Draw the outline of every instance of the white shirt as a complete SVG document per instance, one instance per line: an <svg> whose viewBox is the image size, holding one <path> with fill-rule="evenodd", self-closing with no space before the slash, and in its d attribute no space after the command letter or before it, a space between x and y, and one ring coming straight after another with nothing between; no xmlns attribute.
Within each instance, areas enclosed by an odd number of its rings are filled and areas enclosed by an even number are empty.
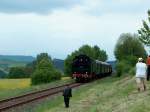
<svg viewBox="0 0 150 112"><path fill-rule="evenodd" d="M145 63L139 62L136 64L136 77L145 77L146 79L147 69L147 65Z"/></svg>

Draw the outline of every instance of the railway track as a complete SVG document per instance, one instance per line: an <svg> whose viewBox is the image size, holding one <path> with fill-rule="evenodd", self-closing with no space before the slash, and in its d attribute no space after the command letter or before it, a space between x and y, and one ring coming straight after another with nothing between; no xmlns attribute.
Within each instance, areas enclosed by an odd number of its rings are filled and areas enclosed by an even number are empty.
<svg viewBox="0 0 150 112"><path fill-rule="evenodd" d="M25 104L29 103L33 101L41 99L46 97L51 96L55 94L59 93L63 91L66 85L63 85L61 86L55 87L39 91L35 92L34 92L20 96L15 97L7 99L0 101L0 112L7 110L11 108L12 108ZM73 88L77 87L81 85L81 83L73 83L69 84L66 84L68 85L72 88Z"/></svg>

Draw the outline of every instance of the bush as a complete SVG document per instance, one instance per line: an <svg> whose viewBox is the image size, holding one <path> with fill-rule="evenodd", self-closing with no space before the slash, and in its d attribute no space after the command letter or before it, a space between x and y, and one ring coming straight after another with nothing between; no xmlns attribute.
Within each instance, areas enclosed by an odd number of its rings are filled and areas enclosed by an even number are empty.
<svg viewBox="0 0 150 112"><path fill-rule="evenodd" d="M37 69L33 74L31 78L32 80L32 84L35 85L40 84L47 83L51 82L55 80L60 80L61 78L61 72L57 71L57 70L43 69Z"/></svg>
<svg viewBox="0 0 150 112"><path fill-rule="evenodd" d="M53 74L54 74L52 78L54 80L60 80L62 75L62 73L60 71L56 70L55 70Z"/></svg>
<svg viewBox="0 0 150 112"><path fill-rule="evenodd" d="M129 72L129 74L134 75L135 75L135 67L132 67Z"/></svg>
<svg viewBox="0 0 150 112"><path fill-rule="evenodd" d="M10 78L26 78L30 77L30 75L26 70L24 67L14 67L10 68L10 69L9 73L7 77Z"/></svg>
<svg viewBox="0 0 150 112"><path fill-rule="evenodd" d="M51 77L53 74L53 72L47 69L39 69L35 71L31 77L32 81L32 84L35 85L39 84L46 83L50 82L52 80Z"/></svg>
<svg viewBox="0 0 150 112"><path fill-rule="evenodd" d="M45 58L41 60L39 60L41 61L37 63L35 71L32 75L31 77L32 81L32 84L35 85L44 83L48 83L52 81L61 79L61 72L57 71L53 66L51 60L49 58Z"/></svg>
<svg viewBox="0 0 150 112"><path fill-rule="evenodd" d="M124 64L123 63L119 63L119 61L116 66L116 76L119 77L123 74L123 68Z"/></svg>
<svg viewBox="0 0 150 112"><path fill-rule="evenodd" d="M123 61L117 62L116 66L116 70L117 74L115 74L119 77L123 74L135 74L135 70L134 66L129 62L131 61L125 60L121 60Z"/></svg>

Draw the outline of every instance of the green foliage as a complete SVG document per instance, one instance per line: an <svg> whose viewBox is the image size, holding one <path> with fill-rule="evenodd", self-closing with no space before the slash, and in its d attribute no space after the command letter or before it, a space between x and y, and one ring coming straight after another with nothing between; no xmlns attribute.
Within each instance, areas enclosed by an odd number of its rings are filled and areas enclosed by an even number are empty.
<svg viewBox="0 0 150 112"><path fill-rule="evenodd" d="M71 53L71 55L68 55L66 59L65 60L64 64L65 64L64 68L65 72L65 74L70 75L71 75L72 62L75 57L76 56L80 54L84 54L88 56L93 59L102 61L106 61L108 57L105 51L100 49L99 47L95 45L96 46L92 47L88 45L83 45L83 46L78 49L78 50Z"/></svg>
<svg viewBox="0 0 150 112"><path fill-rule="evenodd" d="M52 59L51 58L48 54L49 53L40 53L38 56L37 54L36 63L40 63L41 61L41 60L45 59L49 59L50 61L50 63L52 63Z"/></svg>
<svg viewBox="0 0 150 112"><path fill-rule="evenodd" d="M29 75L28 70L23 67L12 67L12 69L11 67L8 75L8 78L26 78L30 77L30 73Z"/></svg>
<svg viewBox="0 0 150 112"><path fill-rule="evenodd" d="M134 75L135 75L135 70L136 72L135 67L132 67L129 72L129 74Z"/></svg>
<svg viewBox="0 0 150 112"><path fill-rule="evenodd" d="M143 57L145 59L147 55L146 51L143 45L139 40L137 35L134 34L134 35L127 33L126 34L122 34L119 39L116 45L114 53L117 60L117 64L116 68L117 72L117 76L120 76L122 74L126 74L130 72L133 67L134 67L137 62L137 60L139 57Z"/></svg>
<svg viewBox="0 0 150 112"><path fill-rule="evenodd" d="M31 77L32 81L32 84L35 85L45 83L47 83L55 80L59 80L61 77L61 73L54 68L50 57L49 58L48 54L45 53L45 54L38 55L37 57L36 64L36 68L34 72Z"/></svg>
<svg viewBox="0 0 150 112"><path fill-rule="evenodd" d="M116 72L117 70L116 74L119 78L121 76L123 72L123 68L124 64L122 63L117 63L116 66Z"/></svg>
<svg viewBox="0 0 150 112"><path fill-rule="evenodd" d="M53 72L54 76L53 74L52 80L60 80L62 75L62 73L58 70L54 70Z"/></svg>
<svg viewBox="0 0 150 112"><path fill-rule="evenodd" d="M138 35L135 35L134 33L134 35L128 33L122 34L119 39L116 45L114 53L117 60L129 59L127 58L130 57L130 56L139 58L140 57L146 58L147 54L145 50L143 45L142 44L138 39Z"/></svg>
<svg viewBox="0 0 150 112"><path fill-rule="evenodd" d="M139 38L141 42L148 46L150 46L150 28L147 22L143 20L143 27L139 30L138 31L138 32L140 36ZM148 21L150 25L150 10L148 10Z"/></svg>
<svg viewBox="0 0 150 112"><path fill-rule="evenodd" d="M32 74L34 72L37 66L43 59L47 59L51 61L50 62L52 65L52 60L50 56L49 57L48 53L41 53L37 55L36 60L35 60L30 63L28 63L26 67L32 69Z"/></svg>
<svg viewBox="0 0 150 112"><path fill-rule="evenodd" d="M53 72L51 70L47 69L37 69L33 74L31 78L32 80L32 84L35 85L39 84L46 83L50 82L52 80L51 77L53 76Z"/></svg>
<svg viewBox="0 0 150 112"><path fill-rule="evenodd" d="M39 62L38 63L36 67L38 69L54 69L51 61L49 58L45 58L44 60L44 58Z"/></svg>

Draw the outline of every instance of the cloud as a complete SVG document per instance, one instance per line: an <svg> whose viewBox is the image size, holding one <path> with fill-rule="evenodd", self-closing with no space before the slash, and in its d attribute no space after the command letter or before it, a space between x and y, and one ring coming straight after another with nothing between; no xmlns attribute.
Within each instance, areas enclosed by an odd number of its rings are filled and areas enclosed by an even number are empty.
<svg viewBox="0 0 150 112"><path fill-rule="evenodd" d="M69 8L77 4L81 3L81 1L79 0L0 0L0 12L5 13L38 13L43 14L48 13L52 11L54 9L65 8L63 9Z"/></svg>
<svg viewBox="0 0 150 112"><path fill-rule="evenodd" d="M55 11L51 14L44 16L33 14L14 15L4 14L0 14L1 21L0 22L1 26L0 27L0 51L5 54L18 54L35 55L41 52L48 52L52 57L65 58L69 54L80 47L85 44L94 45L98 45L102 49L106 50L109 56L109 59L114 59L113 51L115 45L118 38L121 33L131 32L136 32L136 31L140 25L141 21L141 14L134 14L136 15L128 14L104 14L101 16L93 16L86 14L79 8L74 8L68 11L64 10L59 10Z"/></svg>
<svg viewBox="0 0 150 112"><path fill-rule="evenodd" d="M112 0L83 0L82 4L79 0L58 0L41 0L10 0L8 3L8 0L0 0L0 47L1 54L18 54L35 55L41 52L48 52L53 57L64 58L73 51L79 48L84 44L94 45L98 45L102 49L106 50L109 56L109 59L114 59L113 51L117 40L120 34L128 32L134 33L140 28L142 24L141 20L147 17L146 11L148 10L149 6L148 0ZM53 13L47 14L47 13L52 11ZM48 15L44 16L40 14L46 14ZM62 8L65 9L67 10L62 10Z"/></svg>
<svg viewBox="0 0 150 112"><path fill-rule="evenodd" d="M131 13L133 14L145 11L146 12L148 10L150 2L149 0L86 0L84 3L84 5L82 5L82 9L88 14L90 14L94 16L100 16L107 13L125 13L130 14L128 13L132 14Z"/></svg>

